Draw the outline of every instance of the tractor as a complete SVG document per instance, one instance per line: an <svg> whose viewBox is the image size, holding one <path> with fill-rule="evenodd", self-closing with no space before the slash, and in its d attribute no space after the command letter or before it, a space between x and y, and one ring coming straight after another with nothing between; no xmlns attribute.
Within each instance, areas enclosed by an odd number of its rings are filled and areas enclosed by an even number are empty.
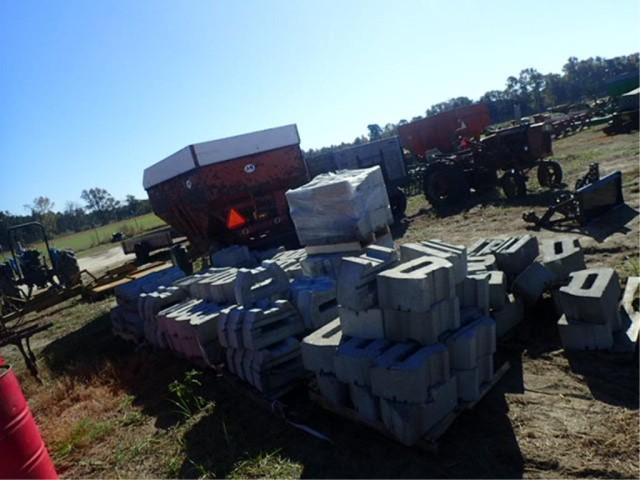
<svg viewBox="0 0 640 480"><path fill-rule="evenodd" d="M80 271L74 251L51 248L44 227L39 222L30 222L8 228L8 240L11 251L11 258L0 264L0 313L4 316L13 312L21 312L34 309L35 305L44 304L51 305L51 299L57 296L62 292L68 292L81 284ZM38 249L25 249L18 239L19 231L36 228L40 234L48 257L48 262ZM47 301L42 303L46 296Z"/></svg>

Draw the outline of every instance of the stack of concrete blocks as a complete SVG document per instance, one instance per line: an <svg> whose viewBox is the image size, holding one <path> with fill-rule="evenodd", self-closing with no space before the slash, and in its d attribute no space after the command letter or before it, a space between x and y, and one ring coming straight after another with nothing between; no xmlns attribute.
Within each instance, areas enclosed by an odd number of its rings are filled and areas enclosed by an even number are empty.
<svg viewBox="0 0 640 480"><path fill-rule="evenodd" d="M286 300L276 300L267 307L254 307L234 305L222 310L218 323L218 340L225 349L227 367L229 371L264 393L272 393L304 375L300 353L300 345L296 337L304 332L304 326L295 308Z"/></svg>
<svg viewBox="0 0 640 480"><path fill-rule="evenodd" d="M302 276L290 283L290 298L302 318L306 330L310 331L318 329L334 319L338 316L338 308L336 286L336 282L332 278L326 277L306 277Z"/></svg>
<svg viewBox="0 0 640 480"><path fill-rule="evenodd" d="M300 243L306 247L307 257L302 263L303 274L310 277L327 276L337 279L343 256L359 256L367 245L375 244L390 247L394 246L389 227L393 220L385 185L380 167L376 166L368 169L339 171L320 175L307 184L286 193L291 214Z"/></svg>
<svg viewBox="0 0 640 480"><path fill-rule="evenodd" d="M211 262L212 266L217 267L255 268L259 265L254 255L247 246L233 245L214 252L211 256Z"/></svg>
<svg viewBox="0 0 640 480"><path fill-rule="evenodd" d="M187 290L174 286L167 287L161 286L153 292L140 294L138 298L138 314L143 319L144 325L144 334L145 338L150 345L159 348L167 348L162 331L158 328L157 315L162 310L184 300L187 296Z"/></svg>
<svg viewBox="0 0 640 480"><path fill-rule="evenodd" d="M450 365L455 375L457 382L458 397L461 402L474 402L480 398L481 393L492 380L494 373L493 355L496 349L496 323L494 319L483 314L480 310L473 308L468 308L463 310L461 314L463 326L444 340L448 348Z"/></svg>
<svg viewBox="0 0 640 480"><path fill-rule="evenodd" d="M633 354L637 348L640 329L640 277L629 277L620 304L621 326L621 330L614 333L614 351L620 353Z"/></svg>
<svg viewBox="0 0 640 480"><path fill-rule="evenodd" d="M307 246L325 245L356 241L368 241L376 232L386 228L393 220L382 172L378 165L370 168L355 170L345 170L318 175L308 183L298 188L287 191L286 195L291 215L300 243Z"/></svg>
<svg viewBox="0 0 640 480"><path fill-rule="evenodd" d="M314 373L318 387L323 397L334 405L345 406L350 405L350 399L348 385L337 379L335 361L337 350L342 340L342 332L340 319L336 318L304 338L301 345L304 368Z"/></svg>
<svg viewBox="0 0 640 480"><path fill-rule="evenodd" d="M220 362L222 358L222 353L217 340L217 326L220 315L221 309L217 304L211 303L198 299L188 299L158 312L156 316L156 336L158 344L169 349L177 355L201 366L211 366Z"/></svg>
<svg viewBox="0 0 640 480"><path fill-rule="evenodd" d="M304 274L302 265L307 256L306 250L302 248L303 249L291 250L283 250L276 253L271 259L282 268L289 278L293 280L301 278Z"/></svg>
<svg viewBox="0 0 640 480"><path fill-rule="evenodd" d="M139 314L138 305L138 299L141 294L153 292L161 286L170 285L177 280L184 277L184 273L179 269L175 267L155 272L136 280L116 287L114 291L117 304L118 305L111 310L110 315L113 333L121 338L138 343L144 341L145 337L145 319Z"/></svg>
<svg viewBox="0 0 640 480"><path fill-rule="evenodd" d="M290 278L275 260L262 261L262 266L252 269L238 268L233 286L234 304L220 310L220 314L217 320L217 335L219 343L225 350L227 367L229 371L264 393L271 394L303 376L304 372L300 352L300 346L297 337L304 332L305 327L301 317L296 308L286 299L289 295ZM299 301L306 302L309 322L319 321L318 313L322 305L320 293ZM303 296L300 288L299 295Z"/></svg>
<svg viewBox="0 0 640 480"><path fill-rule="evenodd" d="M558 298L563 313L558 322L558 327L562 344L565 349L574 350L609 349L613 347L613 333L622 330L622 325L619 308L619 301L621 290L617 273L612 268L594 268L572 272L569 276L569 281L567 285L560 288Z"/></svg>
<svg viewBox="0 0 640 480"><path fill-rule="evenodd" d="M555 280L555 275L541 264L535 261L539 254L539 246L536 237L529 235L522 235L513 237L482 239L473 244L469 249L469 277L484 277L488 279L490 288L489 303L490 314L496 323L496 336L500 338L510 331L523 320L525 304L532 305L538 301L544 292L550 288Z"/></svg>

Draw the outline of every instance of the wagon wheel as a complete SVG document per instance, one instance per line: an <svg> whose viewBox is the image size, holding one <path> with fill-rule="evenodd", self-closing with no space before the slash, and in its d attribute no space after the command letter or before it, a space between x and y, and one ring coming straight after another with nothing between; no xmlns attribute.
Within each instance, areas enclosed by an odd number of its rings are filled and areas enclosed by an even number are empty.
<svg viewBox="0 0 640 480"><path fill-rule="evenodd" d="M554 161L544 161L539 163L537 170L537 177L541 186L550 188L558 186L562 183L563 174L562 169L559 163Z"/></svg>
<svg viewBox="0 0 640 480"><path fill-rule="evenodd" d="M395 187L389 193L389 199L390 205L394 219L397 221L404 218L406 210L407 204L407 200L406 196L399 188Z"/></svg>
<svg viewBox="0 0 640 480"><path fill-rule="evenodd" d="M463 170L453 165L440 164L430 167L425 174L424 185L423 183L425 197L437 210L448 205L456 204L467 196L469 192L469 187Z"/></svg>
<svg viewBox="0 0 640 480"><path fill-rule="evenodd" d="M502 188L507 198L510 199L521 197L526 195L526 180L524 176L514 170L510 170L505 173L500 180Z"/></svg>

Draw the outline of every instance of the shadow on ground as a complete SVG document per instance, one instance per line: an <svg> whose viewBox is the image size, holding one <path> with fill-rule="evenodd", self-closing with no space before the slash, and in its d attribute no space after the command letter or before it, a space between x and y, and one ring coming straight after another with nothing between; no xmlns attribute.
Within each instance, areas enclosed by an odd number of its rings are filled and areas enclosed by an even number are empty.
<svg viewBox="0 0 640 480"><path fill-rule="evenodd" d="M289 404L295 411L295 421L328 436L331 442L319 439L287 424L275 416L257 409L256 405L238 390L231 390L221 381L210 388L216 406L214 412L203 418L184 435L184 444L187 456L180 471L181 477L194 477L203 469L219 477L227 477L245 462L259 462L262 457L275 455L302 465L301 477L310 478L422 478L427 477L478 478L521 477L523 473L523 460L508 415L508 409L502 388L497 387L470 412L463 413L441 439L440 452L436 455L405 447L386 438L375 432L322 410L301 397Z"/></svg>
<svg viewBox="0 0 640 480"><path fill-rule="evenodd" d="M101 315L77 330L48 344L42 351L42 356L50 371L55 375L63 375L82 380L97 376L112 377L117 384L134 397L134 405L140 406L145 414L156 417L156 428L169 428L181 420L168 401L168 386L173 380L182 379L186 371L193 368L191 364L176 358L167 352L156 352L137 348L112 334L109 313Z"/></svg>

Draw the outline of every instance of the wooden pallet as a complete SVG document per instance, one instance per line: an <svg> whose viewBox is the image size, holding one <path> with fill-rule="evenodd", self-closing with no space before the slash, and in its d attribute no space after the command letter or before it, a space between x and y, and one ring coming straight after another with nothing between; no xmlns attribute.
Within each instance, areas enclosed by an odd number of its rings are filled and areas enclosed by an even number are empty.
<svg viewBox="0 0 640 480"><path fill-rule="evenodd" d="M419 442L414 447L429 453L438 453L438 441L458 417L463 412L474 408L477 403L489 392L506 373L510 367L509 362L505 362L495 373L493 379L485 384L478 399L472 402L459 403L456 409L451 412L427 432ZM311 400L324 409L341 417L372 429L384 436L394 441L398 441L382 422L363 419L354 409L333 404L329 402L316 390L310 390L309 395Z"/></svg>
<svg viewBox="0 0 640 480"><path fill-rule="evenodd" d="M378 239L383 237L391 233L389 227L386 227L371 234L370 238L360 241L351 241L322 245L310 245L305 247L305 250L308 255L324 254L351 253L356 254L360 253L363 249L372 244Z"/></svg>
<svg viewBox="0 0 640 480"><path fill-rule="evenodd" d="M117 287L138 279L155 272L161 271L171 267L173 263L162 261L157 261L138 267L132 264L127 264L109 271L101 277L97 278L94 284L87 286L83 294L91 300L95 300L112 292Z"/></svg>

